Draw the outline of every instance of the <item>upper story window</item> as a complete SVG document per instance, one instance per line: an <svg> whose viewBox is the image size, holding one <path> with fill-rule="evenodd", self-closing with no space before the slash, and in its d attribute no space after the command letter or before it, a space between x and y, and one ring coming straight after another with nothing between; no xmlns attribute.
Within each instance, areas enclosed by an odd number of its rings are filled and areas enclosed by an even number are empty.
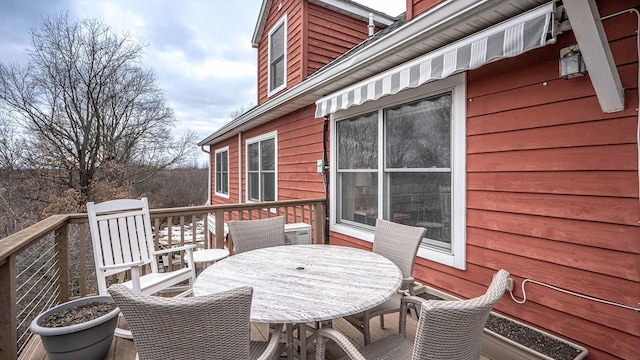
<svg viewBox="0 0 640 360"><path fill-rule="evenodd" d="M266 201L275 201L277 192L277 151L276 147L277 141L277 132L272 132L267 134L247 140L246 160L247 166L247 200L259 202Z"/></svg>
<svg viewBox="0 0 640 360"><path fill-rule="evenodd" d="M403 224L426 227L427 234L421 245L418 256L461 269L465 268L465 235L466 231L465 206L465 97L464 74L395 95L336 114L332 130L334 147L331 151L335 155L333 171L332 230L363 239L372 241L375 222L377 217Z"/></svg>
<svg viewBox="0 0 640 360"><path fill-rule="evenodd" d="M215 151L215 194L224 197L229 198L229 148L225 147Z"/></svg>
<svg viewBox="0 0 640 360"><path fill-rule="evenodd" d="M287 59L286 55L287 43L287 18L286 13L269 32L268 41L268 61L269 65L268 72L268 96L272 95L286 87L286 77Z"/></svg>

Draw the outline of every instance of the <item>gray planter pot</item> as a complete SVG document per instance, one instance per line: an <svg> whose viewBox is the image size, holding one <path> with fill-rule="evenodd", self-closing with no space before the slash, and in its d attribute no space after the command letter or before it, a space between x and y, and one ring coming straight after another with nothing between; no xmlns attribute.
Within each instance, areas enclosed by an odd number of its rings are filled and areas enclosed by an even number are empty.
<svg viewBox="0 0 640 360"><path fill-rule="evenodd" d="M62 327L52 328L39 326L49 315L62 310L93 302L102 302L113 303L113 299L109 296L91 296L63 303L40 314L33 320L30 326L31 332L40 336L43 346L47 352L49 360L72 359L100 360L105 357L110 348L120 312L119 307L104 316L81 324Z"/></svg>

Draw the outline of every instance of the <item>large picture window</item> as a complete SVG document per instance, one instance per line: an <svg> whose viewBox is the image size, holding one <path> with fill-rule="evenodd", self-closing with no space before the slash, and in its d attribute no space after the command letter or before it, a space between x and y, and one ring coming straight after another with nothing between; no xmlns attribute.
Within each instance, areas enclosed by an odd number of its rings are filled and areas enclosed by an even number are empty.
<svg viewBox="0 0 640 360"><path fill-rule="evenodd" d="M216 195L225 197L229 198L229 151L228 147L224 147L226 148L215 150L215 191Z"/></svg>
<svg viewBox="0 0 640 360"><path fill-rule="evenodd" d="M247 162L247 200L259 202L264 201L275 201L277 192L276 159L277 159L276 148L276 133L274 132L247 141Z"/></svg>
<svg viewBox="0 0 640 360"><path fill-rule="evenodd" d="M444 81L439 85L429 85L361 106L336 115L334 125L334 156L335 166L332 214L332 230L368 240L372 238L376 218L382 218L398 223L424 227L428 230L419 252L420 256L464 269L464 234L465 180L464 87L463 74Z"/></svg>
<svg viewBox="0 0 640 360"><path fill-rule="evenodd" d="M287 42L287 19L286 15L280 20L279 20L269 33L269 39L268 60L269 64L268 73L268 80L269 84L268 91L269 96L286 87L286 74L287 60L286 56Z"/></svg>

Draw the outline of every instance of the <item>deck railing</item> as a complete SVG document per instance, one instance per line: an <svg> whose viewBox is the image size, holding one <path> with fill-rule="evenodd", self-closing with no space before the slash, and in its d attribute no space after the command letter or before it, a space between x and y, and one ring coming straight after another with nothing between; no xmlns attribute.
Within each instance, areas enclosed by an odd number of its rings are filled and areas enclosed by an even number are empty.
<svg viewBox="0 0 640 360"><path fill-rule="evenodd" d="M12 235L0 240L0 359L16 359L29 353L30 336L29 324L39 313L56 305L74 298L83 297L97 293L93 256L86 214L65 214L52 216ZM200 247L232 247L232 243L224 244L224 223L231 219L257 219L285 215L288 223L304 222L311 225L313 243L325 243L325 199L306 199L261 203L198 206L150 210L157 247L165 246L163 239L168 239L173 245L194 244ZM175 266L185 266L181 256L176 256L178 260L165 263L159 258L160 267L170 270ZM208 216L215 216L215 229L209 229Z"/></svg>

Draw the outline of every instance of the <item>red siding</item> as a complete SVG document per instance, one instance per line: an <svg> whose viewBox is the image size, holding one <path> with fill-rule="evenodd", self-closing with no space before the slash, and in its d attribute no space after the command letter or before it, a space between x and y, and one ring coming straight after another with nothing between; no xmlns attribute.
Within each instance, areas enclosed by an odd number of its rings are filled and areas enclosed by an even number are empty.
<svg viewBox="0 0 640 360"><path fill-rule="evenodd" d="M265 33L258 47L258 104L262 104L269 99L268 94L268 31L286 12L288 25L287 64L287 88L291 88L328 63L367 38L368 34L367 23L305 1L295 0L284 1L282 9L278 12L276 2L269 13Z"/></svg>
<svg viewBox="0 0 640 360"><path fill-rule="evenodd" d="M302 63L303 37L303 6L301 0L283 0L282 7L279 11L278 6L281 2L274 2L270 10L268 11L267 20L263 35L258 47L258 104L262 104L269 99L268 94L268 34L270 30L286 13L287 17L287 89L302 81L303 77Z"/></svg>
<svg viewBox="0 0 640 360"><path fill-rule="evenodd" d="M407 10L406 15L407 20L410 20L414 18L428 10L444 0L406 0L406 6Z"/></svg>
<svg viewBox="0 0 640 360"><path fill-rule="evenodd" d="M499 268L504 268L511 272L517 284L529 278L593 297L637 307L640 293L640 239L638 191L637 116L636 108L638 103L635 19L607 19L604 24L625 91L626 107L622 112L603 115L588 76L567 81L558 78L558 56L560 48L573 44L575 40L570 32L559 36L557 44L533 51L518 57L489 64L468 74L467 133L467 209L467 270L463 272L421 260L415 275L420 280L463 297L470 297L482 292L474 284ZM498 310L588 347L594 359L637 358L640 339L640 322L633 311L576 297L530 283L527 287L527 302L519 306L506 296L497 306ZM600 7L602 15L619 10ZM515 295L522 296L521 290L516 286Z"/></svg>
<svg viewBox="0 0 640 360"><path fill-rule="evenodd" d="M309 76L320 68L348 50L364 40L368 37L368 32L367 23L332 11L314 4L308 4L308 60L307 71Z"/></svg>

